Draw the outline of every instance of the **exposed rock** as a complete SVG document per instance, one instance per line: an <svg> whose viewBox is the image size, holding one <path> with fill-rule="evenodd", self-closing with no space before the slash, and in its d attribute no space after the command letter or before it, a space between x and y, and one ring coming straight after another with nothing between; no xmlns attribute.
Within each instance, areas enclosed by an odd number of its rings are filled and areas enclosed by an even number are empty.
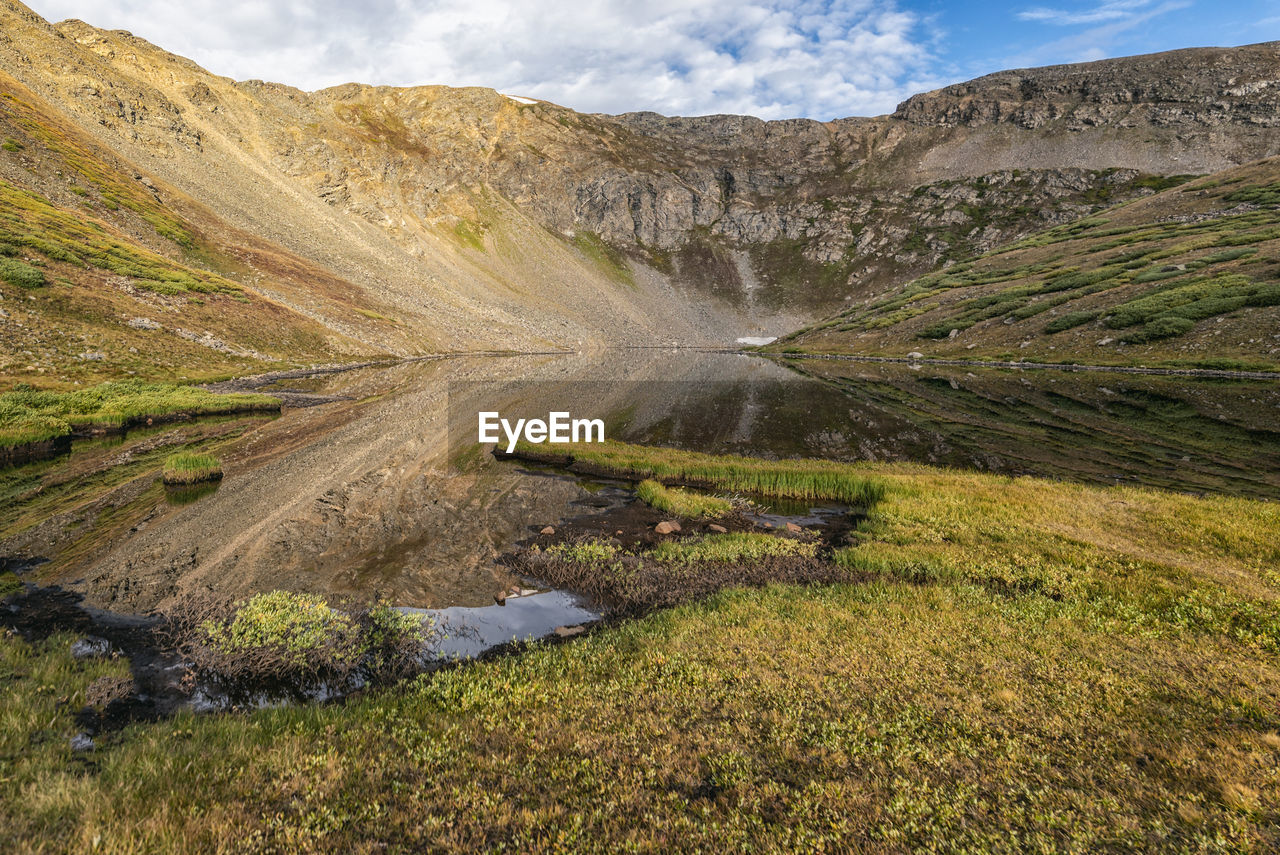
<svg viewBox="0 0 1280 855"><path fill-rule="evenodd" d="M680 532L681 528L680 524L675 521L662 521L657 524L654 530L657 535L665 535Z"/></svg>
<svg viewBox="0 0 1280 855"><path fill-rule="evenodd" d="M717 533L727 533L727 528L718 524L713 523L707 526L708 530Z"/></svg>
<svg viewBox="0 0 1280 855"><path fill-rule="evenodd" d="M127 325L132 328L142 330L157 330L162 328L161 324L145 317L135 317L128 321Z"/></svg>
<svg viewBox="0 0 1280 855"><path fill-rule="evenodd" d="M559 626L555 628L554 632L556 636L562 638L571 637L585 632L585 626L581 625L573 626Z"/></svg>
<svg viewBox="0 0 1280 855"><path fill-rule="evenodd" d="M555 535L555 527L548 525L539 530L541 535Z"/></svg>
<svg viewBox="0 0 1280 855"><path fill-rule="evenodd" d="M111 643L106 639L94 636L90 636L73 642L70 649L71 656L75 659L85 659L105 657L111 652Z"/></svg>
<svg viewBox="0 0 1280 855"><path fill-rule="evenodd" d="M804 531L802 527L792 522L787 522L785 527L788 532L795 533L800 533Z"/></svg>

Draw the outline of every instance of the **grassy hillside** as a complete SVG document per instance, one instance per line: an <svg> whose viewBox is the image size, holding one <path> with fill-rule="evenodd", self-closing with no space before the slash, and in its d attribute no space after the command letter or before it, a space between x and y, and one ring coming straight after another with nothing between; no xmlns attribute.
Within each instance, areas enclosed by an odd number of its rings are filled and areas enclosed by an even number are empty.
<svg viewBox="0 0 1280 855"><path fill-rule="evenodd" d="M0 390L18 380L57 387L129 376L198 379L370 353L372 349L263 293L262 283L282 292L291 277L304 278L312 295L332 301L333 286L314 270L291 270L296 262L245 236L233 255L191 218L196 210L167 188L163 190L61 118L34 93L0 73L0 310ZM369 323L353 310L346 309L352 325Z"/></svg>
<svg viewBox="0 0 1280 855"><path fill-rule="evenodd" d="M57 386L129 376L198 379L334 358L339 337L312 321L220 275L172 260L135 242L106 223L86 213L58 208L45 198L0 180L0 383L1 388L19 380Z"/></svg>
<svg viewBox="0 0 1280 855"><path fill-rule="evenodd" d="M595 632L332 705L170 719L102 737L87 756L68 748L92 680L126 674L122 661L70 660L68 635L32 642L0 637L0 757L0 848L202 852L230 845L245 851L884 851L1060 851L1265 852L1280 844L1280 588L1274 503L1017 479L904 465L846 466L848 478L881 480L887 490L850 546L835 555L853 581L835 585L738 589ZM596 463L732 473L745 463L631 448L597 456Z"/></svg>
<svg viewBox="0 0 1280 855"><path fill-rule="evenodd" d="M772 350L902 356L914 351L936 357L1081 361L1102 364L1156 364L1209 367L1280 368L1280 159L1273 158L1189 183L1030 237L880 295L776 343Z"/></svg>

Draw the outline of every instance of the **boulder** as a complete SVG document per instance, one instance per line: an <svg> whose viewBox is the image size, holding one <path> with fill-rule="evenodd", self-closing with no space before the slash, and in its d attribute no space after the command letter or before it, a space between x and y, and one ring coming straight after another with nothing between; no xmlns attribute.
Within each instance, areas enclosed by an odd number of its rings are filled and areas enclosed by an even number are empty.
<svg viewBox="0 0 1280 855"><path fill-rule="evenodd" d="M674 521L662 521L656 525L654 530L656 534L663 535L671 534L681 531L681 527L679 523Z"/></svg>
<svg viewBox="0 0 1280 855"><path fill-rule="evenodd" d="M74 642L71 646L70 651L72 658L79 660L84 659L106 657L111 651L111 645L109 641L99 637L89 636Z"/></svg>

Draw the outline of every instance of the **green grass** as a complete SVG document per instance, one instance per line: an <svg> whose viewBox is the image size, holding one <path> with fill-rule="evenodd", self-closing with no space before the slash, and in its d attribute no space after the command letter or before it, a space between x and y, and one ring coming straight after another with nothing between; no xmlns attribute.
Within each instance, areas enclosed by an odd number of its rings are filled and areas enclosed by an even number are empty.
<svg viewBox="0 0 1280 855"><path fill-rule="evenodd" d="M625 255L594 233L582 230L576 230L571 242L584 256L609 277L622 284L635 287L635 280L626 259Z"/></svg>
<svg viewBox="0 0 1280 855"><path fill-rule="evenodd" d="M30 290L44 286L46 282L43 272L37 268L18 259L0 257L0 279L18 287Z"/></svg>
<svg viewBox="0 0 1280 855"><path fill-rule="evenodd" d="M333 608L320 596L273 591L253 596L239 605L232 619L225 623L207 621L200 626L205 642L224 654L233 655L252 652L264 648L275 649L282 660L292 665L303 666L319 653L328 651L335 637L354 636L357 630L355 622L344 613ZM339 645L342 655L350 657L359 656L353 645Z"/></svg>
<svg viewBox="0 0 1280 855"><path fill-rule="evenodd" d="M278 411L280 401L264 394L217 394L193 387L169 383L151 383L138 380L124 380L105 383L89 388L67 392L44 391L28 388L20 388L0 394L0 448L7 448L54 439L85 429L124 426L175 414L204 415L257 411Z"/></svg>
<svg viewBox="0 0 1280 855"><path fill-rule="evenodd" d="M862 468L816 460L769 461L732 456L716 456L667 448L647 447L608 441L562 446L564 453L549 455L539 446L522 443L517 446L517 453L536 458L565 460L576 470L625 478L638 481L651 480L661 483L748 493L762 496L802 500L829 500L856 506L870 506L884 496L885 483Z"/></svg>
<svg viewBox="0 0 1280 855"><path fill-rule="evenodd" d="M865 582L737 589L597 630L571 643L542 645L331 705L262 710L248 715L191 716L134 725L80 762L66 746L88 681L98 672L123 673L123 662L72 662L66 636L35 645L0 637L0 757L0 848L117 852L276 851L613 851L1271 852L1280 844L1280 664L1275 617L1280 591L1280 511L1274 503L884 464L846 469L883 480L888 488L840 561Z"/></svg>
<svg viewBox="0 0 1280 855"><path fill-rule="evenodd" d="M644 480L637 485L636 490L637 497L656 510L689 519L712 519L725 516L733 510L733 504L729 499L689 491L684 489L667 487L654 480Z"/></svg>
<svg viewBox="0 0 1280 855"><path fill-rule="evenodd" d="M130 242L109 230L103 223L79 214L62 211L42 197L0 180L0 242L35 250L51 260L81 267L94 267L131 278L136 287L162 294L204 293L242 296L242 287L216 274L183 265Z"/></svg>
<svg viewBox="0 0 1280 855"><path fill-rule="evenodd" d="M815 557L818 543L811 541L802 541L759 532L734 532L708 535L697 538L660 542L645 554L654 560L679 564L753 562L770 557L793 556Z"/></svg>
<svg viewBox="0 0 1280 855"><path fill-rule="evenodd" d="M6 571L0 573L0 598L6 597L23 589L22 583L13 572Z"/></svg>
<svg viewBox="0 0 1280 855"><path fill-rule="evenodd" d="M1117 338L1126 344L1142 344L1142 365L1187 358L1187 351L1208 350L1207 356L1264 359L1267 332L1274 312L1237 313L1241 310L1280 306L1280 267L1274 262L1280 239L1280 214L1273 202L1277 162L1273 159L1241 167L1235 180L1198 180L1154 198L1111 208L1105 214L1054 227L921 277L878 298L853 303L842 312L787 337L765 349L779 351L783 346L813 352L901 355L905 338L939 341L931 355L965 358L992 358L1016 343L1022 357L1050 361L1065 357L1087 363L1134 364L1133 352L1100 345L1084 331L1061 335L1101 316L1115 329L1142 327ZM1198 321L1216 317L1231 322L1213 330L1222 337L1208 341L1190 334ZM1062 315L1029 325L1023 323L1051 311ZM1237 210L1242 201L1262 206L1255 210ZM951 342L951 331L964 333Z"/></svg>
<svg viewBox="0 0 1280 855"><path fill-rule="evenodd" d="M162 477L165 485L188 485L219 480L223 477L221 461L214 455L182 452L168 456L165 462Z"/></svg>

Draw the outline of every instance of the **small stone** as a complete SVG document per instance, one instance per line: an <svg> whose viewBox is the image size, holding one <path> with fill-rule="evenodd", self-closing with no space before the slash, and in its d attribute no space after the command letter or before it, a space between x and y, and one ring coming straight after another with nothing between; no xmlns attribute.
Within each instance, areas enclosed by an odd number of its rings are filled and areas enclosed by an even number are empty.
<svg viewBox="0 0 1280 855"><path fill-rule="evenodd" d="M789 521L786 525L786 531L794 533L800 533L804 531L802 527Z"/></svg>
<svg viewBox="0 0 1280 855"><path fill-rule="evenodd" d="M618 529L620 530L616 530L615 535L620 536L624 534L623 530Z"/></svg>
<svg viewBox="0 0 1280 855"><path fill-rule="evenodd" d="M523 597L533 596L539 592L535 589L528 588L524 588L519 590L519 595Z"/></svg>
<svg viewBox="0 0 1280 855"><path fill-rule="evenodd" d="M918 351L913 351L907 354L907 358L916 359L923 358L924 354Z"/></svg>
<svg viewBox="0 0 1280 855"><path fill-rule="evenodd" d="M957 337L960 331L959 329L954 328L950 330L948 337L951 339L953 339Z"/></svg>
<svg viewBox="0 0 1280 855"><path fill-rule="evenodd" d="M573 626L559 626L555 628L554 632L556 636L563 638L574 636L585 632L585 627L581 625Z"/></svg>
<svg viewBox="0 0 1280 855"><path fill-rule="evenodd" d="M542 528L540 532L541 535L555 535L555 530L553 526L548 525Z"/></svg>
<svg viewBox="0 0 1280 855"><path fill-rule="evenodd" d="M93 739L85 731L71 737L70 744L71 749L78 752L85 751L91 751L95 747Z"/></svg>
<svg viewBox="0 0 1280 855"><path fill-rule="evenodd" d="M84 352L79 355L79 359L87 361L101 361L105 359L105 354L98 352Z"/></svg>
<svg viewBox="0 0 1280 855"><path fill-rule="evenodd" d="M728 529L723 526L716 524L708 524L708 530L713 532L720 533L727 533Z"/></svg>
<svg viewBox="0 0 1280 855"><path fill-rule="evenodd" d="M156 330L161 328L161 325L153 320L145 317L135 317L128 321L127 325L132 328L142 330Z"/></svg>
<svg viewBox="0 0 1280 855"><path fill-rule="evenodd" d="M674 521L662 521L656 525L654 530L656 534L663 535L671 534L681 531L681 527L679 523Z"/></svg>
<svg viewBox="0 0 1280 855"><path fill-rule="evenodd" d="M503 590L494 595L494 599L496 604L500 606L505 606L507 598L507 591Z"/></svg>
<svg viewBox="0 0 1280 855"><path fill-rule="evenodd" d="M107 656L112 648L109 641L99 637L90 636L74 642L71 646L70 653L74 659L83 659L98 658Z"/></svg>

